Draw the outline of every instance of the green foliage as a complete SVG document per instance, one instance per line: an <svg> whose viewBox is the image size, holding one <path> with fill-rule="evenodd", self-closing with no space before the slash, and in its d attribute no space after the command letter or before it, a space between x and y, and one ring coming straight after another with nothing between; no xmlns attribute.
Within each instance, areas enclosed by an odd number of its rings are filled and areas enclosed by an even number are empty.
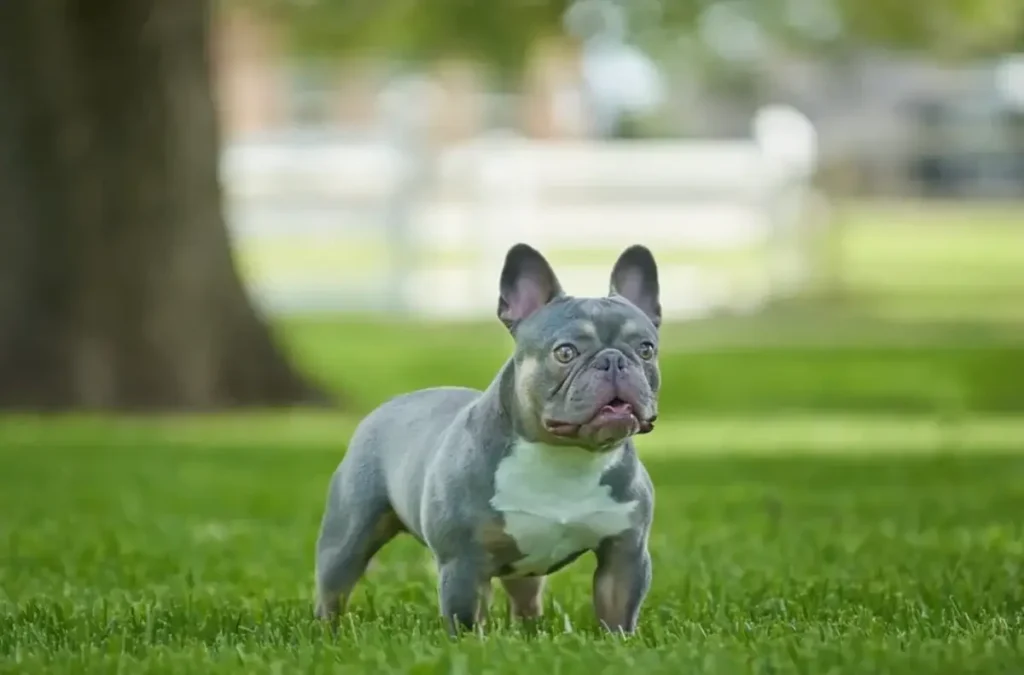
<svg viewBox="0 0 1024 675"><path fill-rule="evenodd" d="M250 2L287 27L293 49L302 55L376 55L398 60L429 60L454 56L469 57L489 62L501 72L513 72L521 68L530 45L538 38L558 30L567 3L563 0L504 0L500 2L480 2L473 0L435 0L429 3L410 0L379 0L373 3L354 0L310 0L306 2L289 2L285 0L230 0L234 2Z"/></svg>
<svg viewBox="0 0 1024 675"><path fill-rule="evenodd" d="M923 49L942 56L990 55L1020 47L1023 34L1020 27L1024 15L1024 7L1016 0L911 0L906 2L895 0L875 0L871 3L857 0L840 0L841 11L848 26L848 38L862 44L876 44L899 48Z"/></svg>
<svg viewBox="0 0 1024 675"><path fill-rule="evenodd" d="M370 3L359 0L223 0L257 7L288 27L294 49L306 54L376 53L399 59L428 59L456 55L477 57L507 72L519 69L530 45L541 36L563 33L563 17L572 0L436 0L427 3L410 0L379 0ZM681 34L694 29L702 12L714 2L727 2L752 16L773 41L796 48L826 54L855 45L921 50L947 56L985 55L1024 47L1024 6L1016 0L835 0L832 6L843 30L839 34L816 37L799 30L791 19L793 0L710 0L620 2L631 15L631 39L652 43L673 42Z"/></svg>
<svg viewBox="0 0 1024 675"><path fill-rule="evenodd" d="M983 442L962 448L963 454L911 456L902 442L854 422L844 438L865 444L871 454L775 456L733 454L728 444L708 444L703 455L687 455L692 430L684 425L642 446L659 494L651 544L655 578L637 638L625 640L603 636L594 627L590 602L591 559L585 558L551 578L544 621L532 632L505 623L502 592L496 592L496 624L487 638L448 642L437 620L435 580L428 556L409 538L385 548L352 600L352 613L336 637L311 618L312 550L329 476L340 457L345 436L337 427L310 436L308 425L286 414L235 420L100 421L57 419L0 423L0 558L0 670L28 675L70 672L343 673L666 673L1010 673L1024 668L1021 568L1024 557L1022 466L1019 455L994 454ZM718 421L720 431L746 429L741 418ZM180 434L194 424L198 430L187 443ZM233 427L236 437L216 430L221 424Z"/></svg>

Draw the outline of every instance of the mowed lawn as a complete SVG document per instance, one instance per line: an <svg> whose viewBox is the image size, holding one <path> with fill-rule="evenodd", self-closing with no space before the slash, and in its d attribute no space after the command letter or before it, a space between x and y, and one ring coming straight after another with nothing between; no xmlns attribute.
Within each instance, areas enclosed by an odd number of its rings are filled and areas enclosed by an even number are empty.
<svg viewBox="0 0 1024 675"><path fill-rule="evenodd" d="M852 228L844 260L852 307L665 326L662 343L662 420L639 447L658 489L651 546L655 576L636 637L608 637L597 629L589 600L593 561L587 557L551 578L544 621L528 628L505 622L502 593L495 593L494 621L485 634L451 642L440 627L431 559L416 543L399 539L381 554L358 590L336 636L312 619L313 548L328 481L359 415L397 392L437 384L486 385L509 351L510 339L497 321L445 326L370 320L286 322L278 328L300 365L340 397L344 412L281 412L156 418L0 417L0 672L237 673L530 673L555 675L640 673L1024 673L1024 326L1024 261L1019 230L996 223L981 237L969 236L966 218L927 232L919 213L894 218L908 229ZM985 316L987 325L955 321Z"/></svg>
<svg viewBox="0 0 1024 675"><path fill-rule="evenodd" d="M655 578L637 637L612 638L597 631L590 607L591 560L585 559L552 578L543 624L528 630L503 621L504 599L496 593L496 623L485 636L447 641L437 618L433 571L425 552L408 539L392 543L360 587L336 637L311 618L312 551L327 482L353 424L346 416L307 414L127 420L6 418L0 460L0 667L4 672L457 673L753 673L1020 672L1024 664L1024 422L1012 418L972 417L951 424L924 416L798 416L752 419L737 416L670 420L640 445L657 487L657 514L651 541Z"/></svg>

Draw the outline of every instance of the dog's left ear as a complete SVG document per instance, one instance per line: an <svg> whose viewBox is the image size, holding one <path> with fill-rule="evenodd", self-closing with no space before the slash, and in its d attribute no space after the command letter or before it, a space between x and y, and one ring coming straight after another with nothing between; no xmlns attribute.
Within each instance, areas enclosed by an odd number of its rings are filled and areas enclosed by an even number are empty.
<svg viewBox="0 0 1024 675"><path fill-rule="evenodd" d="M526 244L520 243L510 248L506 256L500 279L500 291L497 314L499 318L510 331L514 333L516 325L555 298L563 294L560 284L548 262L538 251Z"/></svg>
<svg viewBox="0 0 1024 675"><path fill-rule="evenodd" d="M657 266L653 255L649 249L641 245L633 245L625 250L618 259L613 268L610 281L610 295L618 295L628 300L640 309L649 317L656 327L661 326L662 312L659 298L660 290Z"/></svg>

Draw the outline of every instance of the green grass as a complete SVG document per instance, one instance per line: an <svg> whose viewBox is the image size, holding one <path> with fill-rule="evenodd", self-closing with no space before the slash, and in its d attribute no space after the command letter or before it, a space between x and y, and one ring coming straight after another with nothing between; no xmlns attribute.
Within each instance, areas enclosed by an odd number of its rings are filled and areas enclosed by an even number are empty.
<svg viewBox="0 0 1024 675"><path fill-rule="evenodd" d="M844 226L839 245L839 274L850 301L861 310L881 317L902 320L955 320L959 319L1020 320L1024 317L1024 218L1020 204L992 205L969 203L862 203L842 207L837 214Z"/></svg>
<svg viewBox="0 0 1024 675"><path fill-rule="evenodd" d="M657 486L657 510L651 545L656 577L635 638L617 639L597 631L590 607L591 560L585 559L552 578L543 624L531 631L501 620L505 600L497 593L497 619L484 637L446 640L438 616L430 556L410 540L397 541L383 552L358 590L338 636L311 619L312 551L328 479L360 414L397 392L439 384L484 385L507 355L510 339L497 321L462 325L396 323L378 320L289 321L278 328L299 363L329 388L344 394L345 413L278 412L182 417L0 417L0 672L253 673L721 673L1020 673L1024 667L1024 357L1024 244L1014 211L871 209L853 209L842 247L843 307L781 310L773 315L665 326L662 344L662 422L639 446ZM325 251L324 266L340 263Z"/></svg>
<svg viewBox="0 0 1024 675"><path fill-rule="evenodd" d="M656 574L637 637L625 640L605 636L595 629L588 592L593 562L587 559L552 577L543 625L532 632L499 619L486 636L448 642L436 616L434 577L426 553L410 540L397 541L384 551L358 591L339 635L331 636L310 617L312 549L327 482L353 423L351 418L297 413L287 415L119 420L93 418L6 418L0 430L0 670L5 672L410 673L762 673L1019 672L1024 665L1024 523L1024 421L975 417L952 423L921 417L680 418L666 422L640 445L659 492L651 546ZM505 601L497 593L496 614L502 615Z"/></svg>
<svg viewBox="0 0 1024 675"><path fill-rule="evenodd" d="M504 622L501 593L487 637L449 642L438 621L430 557L413 541L398 541L384 551L357 592L339 636L331 635L310 617L312 550L327 483L359 414L394 393L436 384L484 385L506 356L511 341L497 321L459 326L371 321L292 321L278 327L300 364L346 397L347 413L278 412L182 417L0 417L0 672L378 673L581 673L645 670L655 673L1017 673L1024 664L1024 416L1024 354L1019 329L969 326L897 325L795 316L665 326L662 347L662 422L639 446L657 485L657 513L651 544L656 576L638 635L625 641L597 632L590 608L590 559L553 577L544 622L533 631Z"/></svg>
<svg viewBox="0 0 1024 675"><path fill-rule="evenodd" d="M916 329L844 321L806 322L786 317L771 321L711 322L665 326L659 361L666 386L660 397L663 414L774 414L801 411L833 412L853 410L874 413L908 412L959 415L970 411L1010 413L1024 409L1024 331L1018 328L995 331L968 327L923 326ZM364 413L384 399L407 390L442 384L485 387L508 355L512 342L504 328L496 321L459 325L378 321L300 321L283 324L281 331L300 363L332 389L345 392L350 409Z"/></svg>

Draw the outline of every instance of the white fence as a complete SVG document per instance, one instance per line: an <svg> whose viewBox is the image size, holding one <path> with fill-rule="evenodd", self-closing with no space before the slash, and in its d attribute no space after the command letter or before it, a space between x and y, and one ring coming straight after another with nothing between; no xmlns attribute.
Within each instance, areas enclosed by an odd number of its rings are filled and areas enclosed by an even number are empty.
<svg viewBox="0 0 1024 675"><path fill-rule="evenodd" d="M247 281L256 300L270 313L384 311L439 318L484 318L495 312L498 275L505 250L513 243L524 240L549 256L567 292L583 295L606 293L610 267L620 249L637 242L647 244L659 259L665 316L679 320L716 311L747 311L799 287L808 270L800 233L807 222L808 188L803 175L753 141L678 142L628 141L546 142L496 136L434 153L380 141L291 141L229 147L222 162L229 221Z"/></svg>

